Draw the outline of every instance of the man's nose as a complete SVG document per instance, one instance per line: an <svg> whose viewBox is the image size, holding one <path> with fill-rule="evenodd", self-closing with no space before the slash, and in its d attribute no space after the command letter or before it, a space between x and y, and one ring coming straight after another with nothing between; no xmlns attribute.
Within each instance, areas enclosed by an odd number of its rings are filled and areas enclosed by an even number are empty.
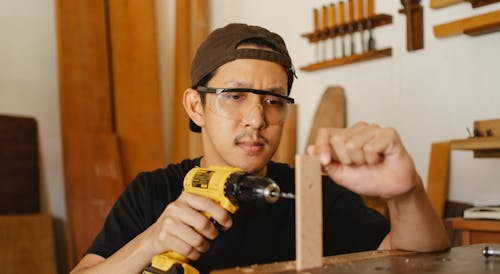
<svg viewBox="0 0 500 274"><path fill-rule="evenodd" d="M251 127L257 129L264 128L266 124L263 106L259 103L252 106L247 110L242 119L242 122L245 127Z"/></svg>

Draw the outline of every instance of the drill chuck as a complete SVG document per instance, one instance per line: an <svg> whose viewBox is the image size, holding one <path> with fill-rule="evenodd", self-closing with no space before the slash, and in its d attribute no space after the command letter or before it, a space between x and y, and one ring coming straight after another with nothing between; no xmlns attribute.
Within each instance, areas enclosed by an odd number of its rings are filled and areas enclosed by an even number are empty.
<svg viewBox="0 0 500 274"><path fill-rule="evenodd" d="M237 204L240 202L258 204L274 203L280 198L280 188L272 179L259 177L242 172L236 172L231 175L226 185L225 194L231 202Z"/></svg>

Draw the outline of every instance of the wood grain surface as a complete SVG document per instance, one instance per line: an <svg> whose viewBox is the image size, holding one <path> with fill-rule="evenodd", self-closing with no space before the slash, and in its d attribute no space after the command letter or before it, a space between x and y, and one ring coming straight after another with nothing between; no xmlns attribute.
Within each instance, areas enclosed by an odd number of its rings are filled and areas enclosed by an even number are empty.
<svg viewBox="0 0 500 274"><path fill-rule="evenodd" d="M213 274L225 274L272 273L299 273L322 274L330 273L341 274L383 274L462 274L466 273L483 274L497 273L500 268L500 258L496 257L491 257L487 259L482 255L482 250L486 245L500 251L500 244L489 244L479 244L467 246L455 247L443 252L421 253L395 250L377 251L370 251L340 255L323 258L323 263L322 267L303 271L296 270L294 261L280 262L268 264L247 266L214 271Z"/></svg>
<svg viewBox="0 0 500 274"><path fill-rule="evenodd" d="M47 274L52 274L57 273L55 252L54 235L52 220L49 215L39 214L13 214L11 215L0 215L0 273L7 274L32 273Z"/></svg>
<svg viewBox="0 0 500 274"><path fill-rule="evenodd" d="M319 159L315 156L297 155L295 160L296 164L295 175L295 182L296 226L296 266L297 270L301 270L320 267L322 264L321 259L323 256L323 231L322 208L322 192L321 169Z"/></svg>

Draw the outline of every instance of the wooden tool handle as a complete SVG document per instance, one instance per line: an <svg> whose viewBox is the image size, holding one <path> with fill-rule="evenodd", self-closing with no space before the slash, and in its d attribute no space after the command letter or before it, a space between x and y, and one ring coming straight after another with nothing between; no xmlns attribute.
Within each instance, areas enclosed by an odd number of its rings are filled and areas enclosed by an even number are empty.
<svg viewBox="0 0 500 274"><path fill-rule="evenodd" d="M352 23L354 20L354 0L348 0L348 12L349 10L348 17L348 23Z"/></svg>
<svg viewBox="0 0 500 274"><path fill-rule="evenodd" d="M327 21L328 19L328 10L327 6L322 6L322 30L325 31L328 29Z"/></svg>
<svg viewBox="0 0 500 274"><path fill-rule="evenodd" d="M339 25L344 25L345 23L345 18L344 14L345 10L344 3L345 2L341 1L339 3Z"/></svg>
<svg viewBox="0 0 500 274"><path fill-rule="evenodd" d="M466 1L464 0L430 0L430 7L434 9L436 9L449 6L452 5L462 2Z"/></svg>
<svg viewBox="0 0 500 274"><path fill-rule="evenodd" d="M367 3L367 17L370 18L374 16L374 0L368 0Z"/></svg>
<svg viewBox="0 0 500 274"><path fill-rule="evenodd" d="M336 25L336 13L335 4L330 4L329 9L329 26L330 28L334 28Z"/></svg>
<svg viewBox="0 0 500 274"><path fill-rule="evenodd" d="M315 33L319 31L319 24L318 11L317 9L313 9L313 21L314 31Z"/></svg>
<svg viewBox="0 0 500 274"><path fill-rule="evenodd" d="M358 0L357 3L357 20L361 20L364 19L364 15L363 0Z"/></svg>

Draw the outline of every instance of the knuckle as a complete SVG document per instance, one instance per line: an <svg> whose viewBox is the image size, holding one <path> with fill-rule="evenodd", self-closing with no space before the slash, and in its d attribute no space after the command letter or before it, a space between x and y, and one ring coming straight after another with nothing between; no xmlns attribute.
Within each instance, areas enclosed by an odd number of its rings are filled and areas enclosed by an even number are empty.
<svg viewBox="0 0 500 274"><path fill-rule="evenodd" d="M198 234L198 235L195 236L192 240L192 242L193 246L197 248L198 249L202 248L205 244L205 240L202 236Z"/></svg>
<svg viewBox="0 0 500 274"><path fill-rule="evenodd" d="M376 129L380 128L380 126L379 125L374 123L370 123L369 126L370 127Z"/></svg>
<svg viewBox="0 0 500 274"><path fill-rule="evenodd" d="M367 144L363 146L363 150L368 153L373 153L375 152L375 148L374 146L370 144Z"/></svg>
<svg viewBox="0 0 500 274"><path fill-rule="evenodd" d="M165 211L169 213L171 213L179 211L180 207L179 203L177 202L173 202L171 203L166 207Z"/></svg>
<svg viewBox="0 0 500 274"><path fill-rule="evenodd" d="M392 127L386 127L385 130L387 133L388 134L392 136L396 136L398 135L396 129Z"/></svg>
<svg viewBox="0 0 500 274"><path fill-rule="evenodd" d="M190 247L186 254L186 258L187 257L191 260L193 261L198 259L200 257L200 253L193 247Z"/></svg>
<svg viewBox="0 0 500 274"><path fill-rule="evenodd" d="M199 228L200 230L204 231L210 229L213 225L210 220L211 219L209 219L205 217L200 221Z"/></svg>
<svg viewBox="0 0 500 274"><path fill-rule="evenodd" d="M359 149L357 144L356 143L352 141L349 141L345 143L346 150L350 151L354 151Z"/></svg>
<svg viewBox="0 0 500 274"><path fill-rule="evenodd" d="M362 121L360 121L356 122L353 126L354 127L364 127L368 125L366 122Z"/></svg>
<svg viewBox="0 0 500 274"><path fill-rule="evenodd" d="M345 137L341 136L343 135L337 134L335 135L334 135L330 138L330 142L334 144L340 144L345 142Z"/></svg>

